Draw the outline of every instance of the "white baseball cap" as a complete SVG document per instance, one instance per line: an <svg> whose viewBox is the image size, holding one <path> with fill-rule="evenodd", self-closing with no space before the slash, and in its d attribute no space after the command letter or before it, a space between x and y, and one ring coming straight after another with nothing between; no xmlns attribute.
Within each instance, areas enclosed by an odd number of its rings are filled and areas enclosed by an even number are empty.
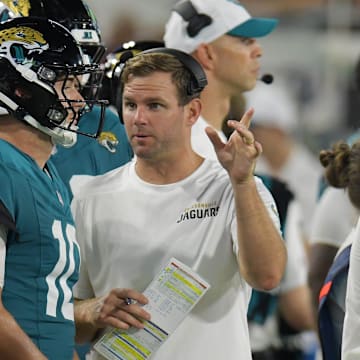
<svg viewBox="0 0 360 360"><path fill-rule="evenodd" d="M254 89L244 94L247 108L253 107L255 111L251 123L252 126L260 126L280 129L286 133L290 134L295 132L298 128L299 114L296 101L284 82L277 78L275 82L271 86L261 83L257 84Z"/></svg>
<svg viewBox="0 0 360 360"><path fill-rule="evenodd" d="M166 47L178 49L188 53L192 52L202 43L208 43L226 34L236 36L255 38L265 36L273 30L278 23L278 19L266 18L255 18L250 15L244 7L235 1L231 0L183 0L176 4L165 27L164 41ZM199 18L202 23L200 31L195 34L188 30L189 24L197 22L199 26ZM185 13L185 18L177 11L181 7Z"/></svg>

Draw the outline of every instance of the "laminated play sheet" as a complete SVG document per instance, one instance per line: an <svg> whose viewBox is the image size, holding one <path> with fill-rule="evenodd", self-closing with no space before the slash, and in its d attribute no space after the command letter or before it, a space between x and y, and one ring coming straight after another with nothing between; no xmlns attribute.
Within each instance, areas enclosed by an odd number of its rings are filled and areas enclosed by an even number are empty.
<svg viewBox="0 0 360 360"><path fill-rule="evenodd" d="M142 360L149 359L156 351L176 329L197 303L205 294L210 287L208 283L190 268L176 259L172 257L167 264L152 281L144 292L144 295L150 300L143 308L151 314L151 321L144 321L145 328L141 329L131 328L127 330L116 329L112 328L105 333L94 346L94 349L108 360Z"/></svg>

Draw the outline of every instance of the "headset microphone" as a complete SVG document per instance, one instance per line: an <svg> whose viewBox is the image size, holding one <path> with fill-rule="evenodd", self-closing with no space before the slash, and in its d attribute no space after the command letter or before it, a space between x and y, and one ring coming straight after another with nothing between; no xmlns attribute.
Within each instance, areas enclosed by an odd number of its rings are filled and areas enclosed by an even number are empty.
<svg viewBox="0 0 360 360"><path fill-rule="evenodd" d="M266 84L271 84L274 80L274 78L272 74L265 74L261 76L258 80L259 80L265 83Z"/></svg>

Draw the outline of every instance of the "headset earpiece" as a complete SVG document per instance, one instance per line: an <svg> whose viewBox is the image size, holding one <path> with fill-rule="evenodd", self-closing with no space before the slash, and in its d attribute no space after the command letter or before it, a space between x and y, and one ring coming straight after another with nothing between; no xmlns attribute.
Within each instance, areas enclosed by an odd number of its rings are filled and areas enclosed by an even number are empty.
<svg viewBox="0 0 360 360"><path fill-rule="evenodd" d="M127 61L134 56L132 51L128 50L121 55L119 60L114 67L112 71L111 78L110 89L111 87L110 95L111 93L111 103L114 104L118 114L121 123L123 123L122 114L122 101L121 80L121 76L124 68Z"/></svg>

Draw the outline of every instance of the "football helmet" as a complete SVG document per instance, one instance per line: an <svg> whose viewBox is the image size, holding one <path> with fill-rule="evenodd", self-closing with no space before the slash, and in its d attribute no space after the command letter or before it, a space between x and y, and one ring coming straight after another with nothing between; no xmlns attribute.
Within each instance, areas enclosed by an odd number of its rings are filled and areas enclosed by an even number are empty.
<svg viewBox="0 0 360 360"><path fill-rule="evenodd" d="M81 46L85 55L89 56L91 62L99 63L105 52L105 48L102 42L100 32L95 15L87 4L81 0L1 0L0 5L0 21L2 22L11 18L32 16L43 17L56 21L66 27L72 34Z"/></svg>
<svg viewBox="0 0 360 360"><path fill-rule="evenodd" d="M119 79L119 75L121 72L121 57L124 53L128 54L130 51L133 57L140 52L154 48L164 47L164 43L160 41L154 41L150 40L144 41L135 41L131 40L131 41L126 42L107 55L105 61L103 65L104 71L104 75L100 92L100 97L107 100L118 110L121 103L121 99L119 99L120 93L119 85L120 85Z"/></svg>
<svg viewBox="0 0 360 360"><path fill-rule="evenodd" d="M0 21L4 21L11 18L29 16L44 17L56 21L67 28L82 47L85 63L99 63L106 51L101 39L101 34L95 16L87 4L81 0L0 0ZM103 76L103 72L98 72L90 77L83 76L82 79L83 84L82 95L88 98L97 98L99 87Z"/></svg>
<svg viewBox="0 0 360 360"><path fill-rule="evenodd" d="M81 76L90 76L95 72L99 71L99 64L85 64L81 48L68 30L63 26L54 21L43 18L31 17L19 17L0 23L0 103L11 115L51 136L53 143L65 146L75 145L77 133L77 123L84 110L91 104L98 103L102 108L97 134L83 134L88 136L95 137L101 132L106 102L81 98L74 99L68 98L66 88L68 81L77 81L78 88L81 92ZM57 81L63 81L60 97L54 88ZM83 110L78 110L81 106Z"/></svg>

